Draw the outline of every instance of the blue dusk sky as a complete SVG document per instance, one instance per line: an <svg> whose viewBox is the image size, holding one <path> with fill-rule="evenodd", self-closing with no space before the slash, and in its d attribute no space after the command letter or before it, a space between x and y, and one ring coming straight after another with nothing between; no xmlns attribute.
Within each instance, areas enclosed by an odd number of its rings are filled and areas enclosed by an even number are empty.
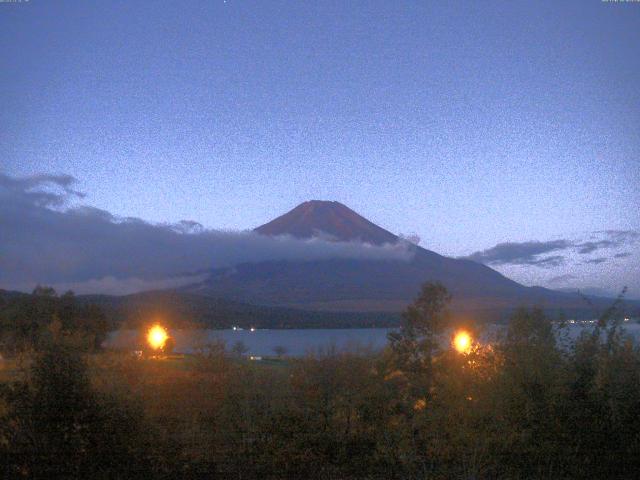
<svg viewBox="0 0 640 480"><path fill-rule="evenodd" d="M640 296L640 3L577 1L362 2L340 1L67 1L25 0L0 6L0 185L13 200L62 211L69 207L164 224L193 219L207 229L238 231L258 226L309 199L338 200L391 232L419 235L422 246L448 256L470 256L529 286L596 288L611 293L628 284L630 297ZM27 195L37 189L56 189L69 205ZM13 210L5 208L5 234ZM15 284L36 279L24 275Z"/></svg>

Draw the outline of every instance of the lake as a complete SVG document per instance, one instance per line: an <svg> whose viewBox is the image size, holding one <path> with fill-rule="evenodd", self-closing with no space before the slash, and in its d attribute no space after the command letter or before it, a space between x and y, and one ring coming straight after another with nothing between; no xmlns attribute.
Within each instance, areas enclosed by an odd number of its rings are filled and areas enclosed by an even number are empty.
<svg viewBox="0 0 640 480"><path fill-rule="evenodd" d="M236 342L243 342L248 349L247 355L260 356L273 356L275 347L284 347L287 355L300 356L323 349L334 347L339 350L362 348L381 350L387 343L387 334L394 329L386 328L363 328L359 329L263 329L249 330L235 329L215 330L176 330L170 332L176 343L175 351L182 353L194 353L199 347L222 340L230 350ZM104 347L135 350L139 340L139 332L134 330L120 330L110 333ZM564 329L563 342L571 342L583 331L593 329L593 324L580 324L570 324ZM640 339L640 324L633 322L625 322L622 327L637 343ZM503 327L493 325L487 327L482 340L490 340Z"/></svg>
<svg viewBox="0 0 640 480"><path fill-rule="evenodd" d="M225 342L227 348L231 349L236 342L243 342L248 349L247 355L262 356L273 356L275 347L284 347L287 355L301 356L311 352L333 347L339 350L353 349L361 347L379 350L387 344L387 333L393 329L385 328L363 328L361 329L261 329L251 330L235 329L213 330L176 330L170 332L176 343L175 351L181 353L192 353L202 346L219 341ZM110 333L103 345L107 348L129 349L134 351L139 340L139 332L135 330L121 330Z"/></svg>

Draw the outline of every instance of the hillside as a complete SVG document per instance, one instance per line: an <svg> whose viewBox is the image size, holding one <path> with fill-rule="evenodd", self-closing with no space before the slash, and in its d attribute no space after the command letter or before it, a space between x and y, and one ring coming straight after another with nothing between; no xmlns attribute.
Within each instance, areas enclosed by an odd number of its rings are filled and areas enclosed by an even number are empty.
<svg viewBox="0 0 640 480"><path fill-rule="evenodd" d="M102 308L109 320L124 327L136 327L156 321L178 328L196 327L219 328L229 328L236 326L243 328L341 328L384 327L397 326L399 319L399 315L386 312L373 313L369 312L311 312L290 308L259 306L182 292L168 290L166 291L153 291L123 296L93 295L84 295L78 297L81 302L96 304Z"/></svg>

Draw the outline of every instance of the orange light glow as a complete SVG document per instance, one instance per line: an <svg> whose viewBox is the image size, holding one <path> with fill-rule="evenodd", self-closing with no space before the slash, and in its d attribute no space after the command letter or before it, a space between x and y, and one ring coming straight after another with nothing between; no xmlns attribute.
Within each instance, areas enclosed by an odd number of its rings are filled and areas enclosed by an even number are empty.
<svg viewBox="0 0 640 480"><path fill-rule="evenodd" d="M460 353L469 353L471 349L472 338L468 332L464 331L460 331L456 333L453 342L454 348Z"/></svg>
<svg viewBox="0 0 640 480"><path fill-rule="evenodd" d="M154 325L148 332L147 336L147 340L152 349L157 350L161 350L164 346L166 342L169 337L167 332L162 326L158 325Z"/></svg>

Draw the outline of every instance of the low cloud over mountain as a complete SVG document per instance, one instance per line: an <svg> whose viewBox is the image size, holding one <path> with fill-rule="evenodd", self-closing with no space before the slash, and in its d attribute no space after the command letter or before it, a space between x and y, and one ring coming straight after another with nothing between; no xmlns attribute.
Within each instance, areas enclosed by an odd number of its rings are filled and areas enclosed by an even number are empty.
<svg viewBox="0 0 640 480"><path fill-rule="evenodd" d="M85 196L74 189L75 179L67 175L45 175L17 178L0 175L0 288L29 290L37 283L55 284L59 289L72 288L79 292L127 293L154 288L174 287L200 280L205 270L248 262L272 260L317 260L335 258L409 260L413 250L406 241L395 244L371 245L356 241L336 242L316 238L298 239L285 236L272 237L253 232L234 232L207 230L196 222L184 221L174 225L155 225L136 218L117 218L106 211L90 207L72 205L72 201Z"/></svg>

